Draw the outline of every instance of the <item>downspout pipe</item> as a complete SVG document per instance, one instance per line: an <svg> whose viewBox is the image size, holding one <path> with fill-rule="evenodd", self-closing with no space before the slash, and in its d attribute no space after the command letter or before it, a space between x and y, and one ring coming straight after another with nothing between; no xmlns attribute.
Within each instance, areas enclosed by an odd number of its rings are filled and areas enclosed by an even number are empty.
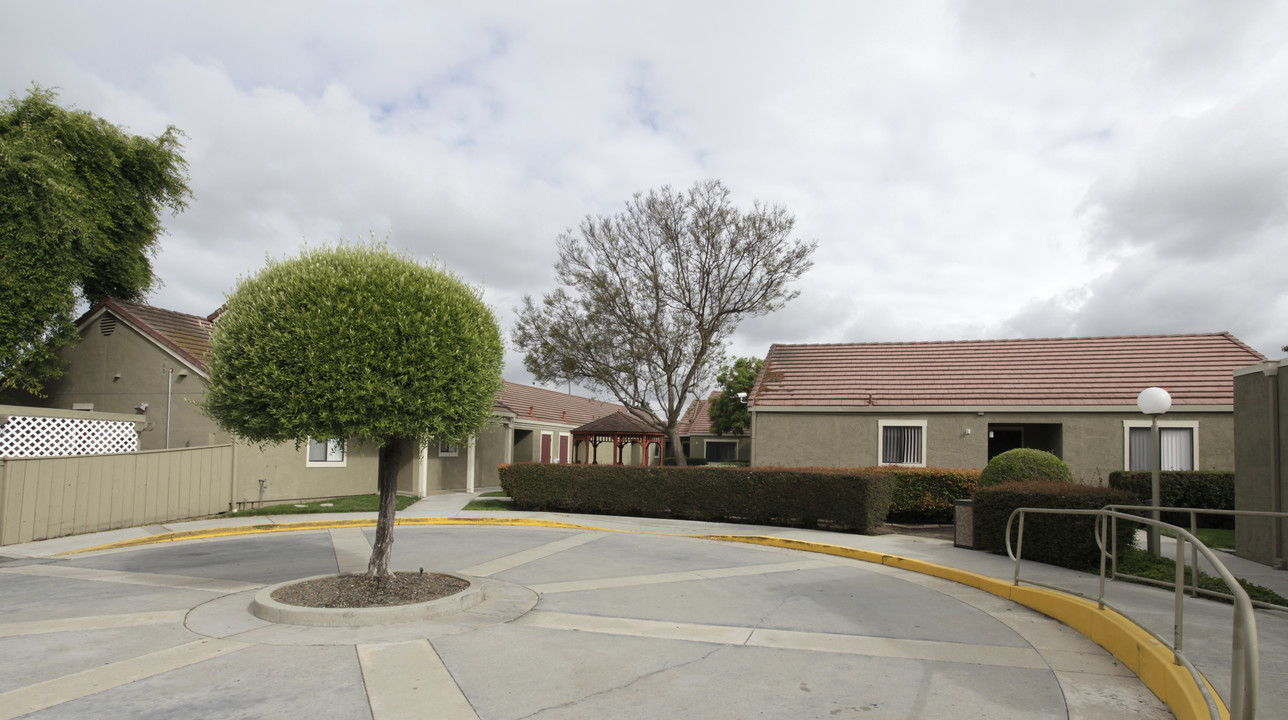
<svg viewBox="0 0 1288 720"><path fill-rule="evenodd" d="M165 448L170 450L171 411L172 401L173 376L174 372L174 368L168 368L167 406L166 437Z"/></svg>

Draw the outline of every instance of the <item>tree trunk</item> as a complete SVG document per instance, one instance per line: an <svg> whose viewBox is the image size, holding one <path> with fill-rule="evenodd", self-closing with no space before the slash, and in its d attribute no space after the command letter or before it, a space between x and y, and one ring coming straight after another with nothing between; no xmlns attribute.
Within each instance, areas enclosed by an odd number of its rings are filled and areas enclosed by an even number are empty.
<svg viewBox="0 0 1288 720"><path fill-rule="evenodd" d="M683 451L683 446L679 438L678 426L674 424L666 428L666 433L667 439L672 445L672 451L676 461L676 466L681 467L687 466L687 459Z"/></svg>
<svg viewBox="0 0 1288 720"><path fill-rule="evenodd" d="M397 477L402 451L402 440L395 438L387 438L379 451L378 470L378 484L380 497L376 535L367 573L367 577L380 578L388 578L394 576L389 567L391 553L396 506Z"/></svg>

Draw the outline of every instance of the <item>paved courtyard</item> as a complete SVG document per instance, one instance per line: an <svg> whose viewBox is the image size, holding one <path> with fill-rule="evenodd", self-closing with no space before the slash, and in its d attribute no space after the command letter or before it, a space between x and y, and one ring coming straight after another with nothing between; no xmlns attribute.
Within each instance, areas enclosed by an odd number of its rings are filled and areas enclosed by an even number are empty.
<svg viewBox="0 0 1288 720"><path fill-rule="evenodd" d="M475 608L436 621L367 628L315 628L264 622L247 610L256 590L285 580L364 568L375 529L351 527L211 538L50 557L18 557L0 565L0 718L259 718L661 718L1165 718L1171 714L1129 670L1073 629L1014 603L963 585L885 566L817 553L643 532L504 526L401 526L395 535L394 567L458 572L482 579L489 597Z"/></svg>

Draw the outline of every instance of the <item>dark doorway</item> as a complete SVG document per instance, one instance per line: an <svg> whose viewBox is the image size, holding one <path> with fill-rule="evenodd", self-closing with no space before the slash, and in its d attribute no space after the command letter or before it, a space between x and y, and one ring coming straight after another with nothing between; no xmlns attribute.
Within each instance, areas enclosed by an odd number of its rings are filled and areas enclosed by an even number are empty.
<svg viewBox="0 0 1288 720"><path fill-rule="evenodd" d="M990 460L997 455L1010 450L1023 447L1024 434L1022 427L1000 427L989 424L988 459Z"/></svg>
<svg viewBox="0 0 1288 720"><path fill-rule="evenodd" d="M991 422L988 426L988 460L1001 453L1016 448L1030 448L1049 452L1063 459L1062 425L1057 423L995 424Z"/></svg>

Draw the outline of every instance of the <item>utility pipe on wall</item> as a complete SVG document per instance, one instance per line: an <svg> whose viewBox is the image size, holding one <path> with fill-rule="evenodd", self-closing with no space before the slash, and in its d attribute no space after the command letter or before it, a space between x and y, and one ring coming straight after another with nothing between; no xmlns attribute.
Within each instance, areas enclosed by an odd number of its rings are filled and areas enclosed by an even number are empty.
<svg viewBox="0 0 1288 720"><path fill-rule="evenodd" d="M167 406L166 435L165 448L170 449L171 408L172 398L173 376L174 372L173 368L168 368Z"/></svg>

